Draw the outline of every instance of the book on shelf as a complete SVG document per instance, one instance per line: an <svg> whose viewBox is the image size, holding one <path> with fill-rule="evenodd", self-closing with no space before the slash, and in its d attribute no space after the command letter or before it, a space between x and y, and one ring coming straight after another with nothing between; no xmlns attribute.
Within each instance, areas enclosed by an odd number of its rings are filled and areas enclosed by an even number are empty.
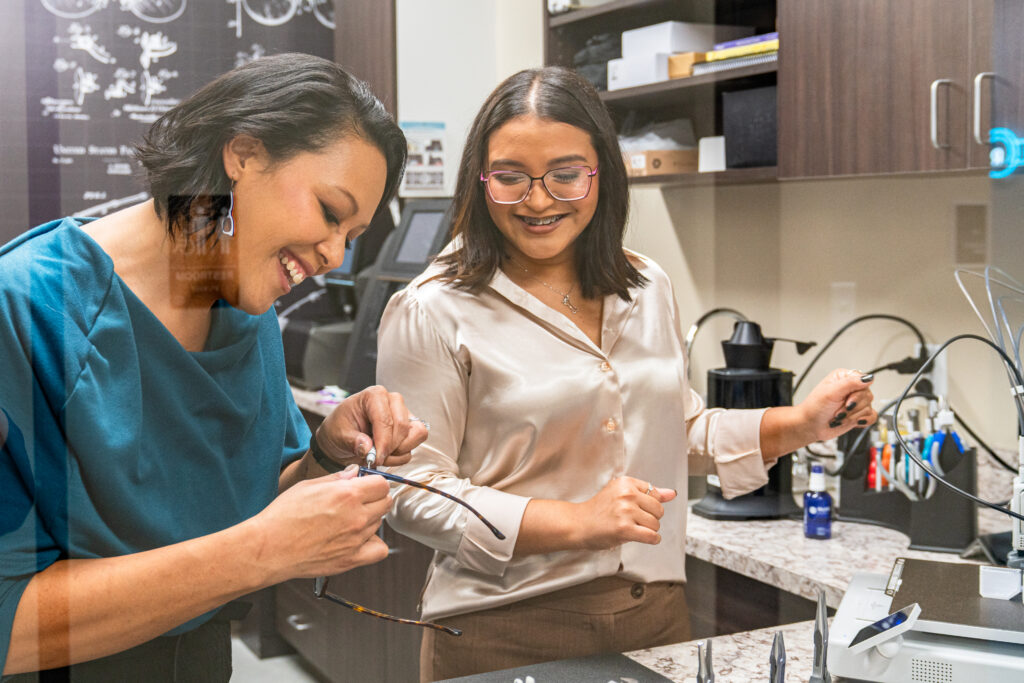
<svg viewBox="0 0 1024 683"><path fill-rule="evenodd" d="M712 51L705 53L705 61L710 62L757 54L762 54L779 50L779 39L775 39L752 44Z"/></svg>
<svg viewBox="0 0 1024 683"><path fill-rule="evenodd" d="M778 58L778 51L768 53L751 55L724 60L694 64L692 67L692 75L695 76L712 73L716 73L742 67L776 62Z"/></svg>
<svg viewBox="0 0 1024 683"><path fill-rule="evenodd" d="M727 41L715 44L712 49L715 50L720 50L748 45L774 40L778 40L780 34L776 31Z"/></svg>
<svg viewBox="0 0 1024 683"><path fill-rule="evenodd" d="M692 75L692 68L695 64L705 62L705 53L701 52L688 52L669 55L668 63L668 75L670 79L683 78L688 77Z"/></svg>

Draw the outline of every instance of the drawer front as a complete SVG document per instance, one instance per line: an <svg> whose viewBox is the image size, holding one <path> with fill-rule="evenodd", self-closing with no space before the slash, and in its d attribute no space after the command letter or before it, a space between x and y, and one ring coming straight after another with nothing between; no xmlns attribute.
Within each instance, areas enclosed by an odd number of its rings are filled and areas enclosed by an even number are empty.
<svg viewBox="0 0 1024 683"><path fill-rule="evenodd" d="M330 667L327 647L328 617L330 606L326 601L317 599L313 594L313 579L290 581L276 586L276 625L279 634L286 640L307 660L323 672L328 672Z"/></svg>

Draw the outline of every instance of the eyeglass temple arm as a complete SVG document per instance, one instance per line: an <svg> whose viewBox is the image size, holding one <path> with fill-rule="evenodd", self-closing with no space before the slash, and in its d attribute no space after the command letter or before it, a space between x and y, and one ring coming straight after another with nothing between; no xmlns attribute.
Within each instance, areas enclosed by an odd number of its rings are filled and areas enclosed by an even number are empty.
<svg viewBox="0 0 1024 683"><path fill-rule="evenodd" d="M353 610L359 613L364 613L393 622L421 626L441 631L454 636L461 636L463 632L459 629L430 622L409 619L397 617L365 607L326 592L327 582L327 577L317 577L314 593L318 599L325 599Z"/></svg>
<svg viewBox="0 0 1024 683"><path fill-rule="evenodd" d="M442 496L463 506L476 516L499 540L505 540L506 536L499 530L480 513L468 503L448 493L434 487L389 473L374 469L360 466L359 471L359 476L368 475L377 475L394 482L399 483L426 490Z"/></svg>

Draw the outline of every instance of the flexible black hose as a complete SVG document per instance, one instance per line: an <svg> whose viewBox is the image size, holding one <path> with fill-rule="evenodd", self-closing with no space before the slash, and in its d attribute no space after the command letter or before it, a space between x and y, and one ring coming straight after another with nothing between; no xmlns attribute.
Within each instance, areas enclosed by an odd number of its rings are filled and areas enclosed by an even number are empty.
<svg viewBox="0 0 1024 683"><path fill-rule="evenodd" d="M1004 361L1017 387L1024 386L1024 380L1012 360L1003 349L988 339L974 334L961 334L953 337L944 342L934 354L921 367L893 406L893 421L898 424L898 414L901 403L909 395L910 391L927 368L933 363L934 359L953 343L965 339L971 339L982 342L996 351ZM983 499L960 488L949 482L921 459L920 455L913 451L904 440L897 428L894 434L905 452L916 464L933 477L942 485L977 504L993 509L1024 522L1024 515L1001 507L997 504ZM1015 395L1015 405L1018 414L1019 434L1024 435L1024 409L1019 398Z"/></svg>
<svg viewBox="0 0 1024 683"><path fill-rule="evenodd" d="M1009 472L1016 473L1017 469L1001 458L971 427L960 415L951 404L950 409L954 414L956 421L963 427L965 432L992 458L1003 468ZM854 442L849 450L850 454L856 453L869 430L865 429ZM815 451L809 445L804 448L810 455L818 459L835 459L834 455L819 453ZM904 398L923 398L929 400L934 400L938 398L932 394L923 392L909 394ZM831 476L840 476L845 472L850 460L846 460L841 467L832 472L826 472ZM887 404L878 414L882 415L895 404L895 400Z"/></svg>
<svg viewBox="0 0 1024 683"><path fill-rule="evenodd" d="M868 314L854 319L842 326L818 352L811 360L801 373L794 386L793 393L795 395L811 369L825 352L830 348L839 337L855 324L868 320L876 319L891 320L905 325L911 329L917 337L921 345L922 353L926 353L927 346L923 335L917 326L908 320L899 316L887 314Z"/></svg>

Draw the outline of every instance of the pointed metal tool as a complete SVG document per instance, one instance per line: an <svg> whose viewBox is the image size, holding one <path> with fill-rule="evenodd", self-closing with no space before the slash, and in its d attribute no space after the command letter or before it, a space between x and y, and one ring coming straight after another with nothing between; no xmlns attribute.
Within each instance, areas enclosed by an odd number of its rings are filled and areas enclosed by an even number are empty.
<svg viewBox="0 0 1024 683"><path fill-rule="evenodd" d="M715 678L712 663L712 640L698 642L698 666L697 683L714 683Z"/></svg>
<svg viewBox="0 0 1024 683"><path fill-rule="evenodd" d="M812 662L812 672L808 683L833 683L827 668L828 630L827 609L824 590L819 589L818 596L814 635L814 656Z"/></svg>
<svg viewBox="0 0 1024 683"><path fill-rule="evenodd" d="M786 657L784 643L784 638L782 632L776 632L773 641L770 659L770 674L769 683L785 683L785 665Z"/></svg>

